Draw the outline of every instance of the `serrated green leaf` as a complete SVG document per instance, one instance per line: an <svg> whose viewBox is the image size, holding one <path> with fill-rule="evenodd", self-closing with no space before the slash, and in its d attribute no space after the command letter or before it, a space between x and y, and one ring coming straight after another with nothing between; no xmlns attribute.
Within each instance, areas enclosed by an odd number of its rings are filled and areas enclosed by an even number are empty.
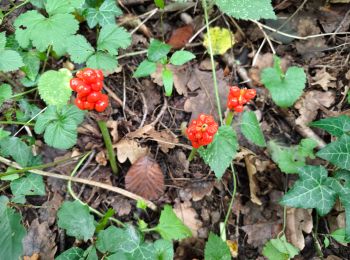
<svg viewBox="0 0 350 260"><path fill-rule="evenodd" d="M330 234L332 238L336 240L337 242L342 243L349 243L350 241L350 239L346 239L345 235L346 233L344 228L341 228L336 230Z"/></svg>
<svg viewBox="0 0 350 260"><path fill-rule="evenodd" d="M42 196L46 194L45 187L42 176L34 174L29 174L27 175L22 177L18 179L12 181L10 184L12 194L16 197L22 197L27 196L38 195Z"/></svg>
<svg viewBox="0 0 350 260"><path fill-rule="evenodd" d="M6 45L6 34L7 33L3 32L1 33L0 34L0 52L4 50Z"/></svg>
<svg viewBox="0 0 350 260"><path fill-rule="evenodd" d="M100 51L106 51L110 53L112 55L117 55L118 53L118 49L121 48L127 48L131 43L131 36L125 29L114 24L110 24L106 25L101 29L97 44L97 49Z"/></svg>
<svg viewBox="0 0 350 260"><path fill-rule="evenodd" d="M238 148L238 144L236 134L233 129L229 126L221 126L218 130L214 137L213 142L208 145L206 149L202 147L198 149L199 153L204 160L211 168L214 172L216 177L221 180L221 178L231 163L235 155Z"/></svg>
<svg viewBox="0 0 350 260"><path fill-rule="evenodd" d="M145 77L148 76L156 71L157 67L157 64L146 59L145 60L141 62L134 74L133 77L137 78L141 77Z"/></svg>
<svg viewBox="0 0 350 260"><path fill-rule="evenodd" d="M121 16L122 12L116 4L117 3L113 0L105 0L101 6L98 9L94 8L88 8L86 12L86 18L89 28L93 28L98 24L103 27L103 26L111 24L115 24L115 17Z"/></svg>
<svg viewBox="0 0 350 260"><path fill-rule="evenodd" d="M269 259L270 260L288 260L293 258L294 257L299 254L299 250L292 245L292 244L288 243L285 236L284 235L280 238L274 239L269 240L265 245L263 249L263 255Z"/></svg>
<svg viewBox="0 0 350 260"><path fill-rule="evenodd" d="M163 58L167 57L167 55L170 51L171 50L171 46L160 41L155 39L152 39L150 43L150 45L148 49L147 56L150 61L157 62L161 60Z"/></svg>
<svg viewBox="0 0 350 260"><path fill-rule="evenodd" d="M259 125L259 123L254 112L250 111L245 111L242 117L241 130L244 136L250 141L259 146L264 147L266 146L265 138Z"/></svg>
<svg viewBox="0 0 350 260"><path fill-rule="evenodd" d="M7 84L1 84L0 87L0 107L2 106L3 102L11 98L12 94L13 95L11 86Z"/></svg>
<svg viewBox="0 0 350 260"><path fill-rule="evenodd" d="M221 11L235 18L240 19L246 20L250 19L254 20L265 19L276 19L276 16L273 10L273 7L270 0L215 0L215 4L218 6Z"/></svg>
<svg viewBox="0 0 350 260"><path fill-rule="evenodd" d="M82 7L82 6L85 1L86 0L49 0L44 3L45 7L46 10L49 15L61 14L70 13L74 11L76 9Z"/></svg>
<svg viewBox="0 0 350 260"><path fill-rule="evenodd" d="M33 51L29 51L29 52L22 53L22 56L24 65L21 69L31 81L35 81L39 71L40 65L40 60L37 52Z"/></svg>
<svg viewBox="0 0 350 260"><path fill-rule="evenodd" d="M170 260L174 259L174 254L173 243L170 241L161 239L157 239L159 240L155 241L154 246L156 250L156 255L157 255L156 259L159 260Z"/></svg>
<svg viewBox="0 0 350 260"><path fill-rule="evenodd" d="M231 255L230 250L228 246L221 238L214 234L215 233L210 232L208 240L205 246L205 252L204 250L205 259L208 260L229 260L231 259Z"/></svg>
<svg viewBox="0 0 350 260"><path fill-rule="evenodd" d="M22 241L26 234L26 230L21 223L21 215L15 212L12 208L0 206L0 228L1 232L0 241L0 245L1 259L20 259L22 255L23 251ZM7 199L2 199L3 203Z"/></svg>
<svg viewBox="0 0 350 260"><path fill-rule="evenodd" d="M96 52L94 55L90 56L86 63L86 66L90 68L99 69L103 70L105 72L113 72L116 68L118 64L117 58L116 57L106 53L100 52Z"/></svg>
<svg viewBox="0 0 350 260"><path fill-rule="evenodd" d="M335 141L329 144L318 152L316 155L321 158L330 162L342 169L350 170L350 136L346 134L344 134L339 138Z"/></svg>
<svg viewBox="0 0 350 260"><path fill-rule="evenodd" d="M35 6L39 8L44 8L44 5L46 0L30 0L30 3Z"/></svg>
<svg viewBox="0 0 350 260"><path fill-rule="evenodd" d="M68 202L70 201L64 201L57 213L58 219L58 226L66 230L66 232L69 236L73 236L80 240L86 241L92 237L94 233L95 229L94 222L94 217L90 214L89 209L87 205L83 205L78 201Z"/></svg>
<svg viewBox="0 0 350 260"><path fill-rule="evenodd" d="M225 28L215 27L210 27L209 30L211 42L211 46L213 51L213 55L223 55L229 49L234 45L235 41L232 32ZM203 44L206 48L209 53L210 53L209 43L209 37L208 32L204 35L204 39Z"/></svg>
<svg viewBox="0 0 350 260"><path fill-rule="evenodd" d="M303 69L295 66L289 67L285 75L280 76L279 65L278 68L267 68L263 70L261 76L261 80L266 87L270 92L273 100L278 106L283 107L289 107L293 105L302 94L305 87L306 79L306 75ZM280 58L275 55L275 64L280 62Z"/></svg>
<svg viewBox="0 0 350 260"><path fill-rule="evenodd" d="M305 209L315 208L319 215L323 216L329 212L332 208L335 202L336 196L336 192L329 187L329 181L333 179L328 176L327 170L322 166L305 166L298 169L300 179L296 181L293 187L285 194L280 202L282 205L299 208L307 208Z"/></svg>
<svg viewBox="0 0 350 260"><path fill-rule="evenodd" d="M174 65L182 65L191 60L195 58L195 55L192 53L188 51L177 51L171 56L170 61L170 63Z"/></svg>
<svg viewBox="0 0 350 260"><path fill-rule="evenodd" d="M10 156L19 164L23 167L24 167L28 166L33 156L32 153L31 148L18 138L16 137L10 137L8 138L4 138L0 140L0 153L4 156Z"/></svg>
<svg viewBox="0 0 350 260"><path fill-rule="evenodd" d="M65 251L57 257L56 256L55 260L79 260L83 257L84 251L83 249L77 247L73 247Z"/></svg>
<svg viewBox="0 0 350 260"><path fill-rule="evenodd" d="M40 96L45 102L48 105L58 106L62 106L66 105L70 98L72 91L69 84L70 80L72 76L70 71L66 69L61 69L58 71L52 71L54 70L46 71L39 79L38 84L38 88Z"/></svg>
<svg viewBox="0 0 350 260"><path fill-rule="evenodd" d="M173 89L173 72L166 68L164 68L162 72L162 79L165 91L166 96L171 96Z"/></svg>
<svg viewBox="0 0 350 260"><path fill-rule="evenodd" d="M67 39L68 43L67 51L71 57L71 60L76 63L80 64L86 62L86 61L95 51L94 49L84 36L80 35L74 35L70 37Z"/></svg>
<svg viewBox="0 0 350 260"><path fill-rule="evenodd" d="M24 65L23 62L22 58L19 54L18 52L11 50L2 50L4 51L0 51L0 71L7 72L16 70L22 66Z"/></svg>
<svg viewBox="0 0 350 260"><path fill-rule="evenodd" d="M171 206L167 205L165 205L163 211L162 209L161 215L159 220L159 224L155 227L155 231L156 231L161 235L163 239L168 240L180 240L187 237L191 237L192 233L190 229L182 223L182 222L176 215L173 211Z"/></svg>
<svg viewBox="0 0 350 260"><path fill-rule="evenodd" d="M37 116L41 111L41 109L34 104L33 103L29 103L26 99L21 99L18 103L20 110L16 110L16 119L21 122L25 122L31 119L35 120L37 119L32 119L33 118Z"/></svg>
<svg viewBox="0 0 350 260"><path fill-rule="evenodd" d="M339 137L346 133L350 131L350 117L345 115L343 115L336 117L332 117L313 122L312 121L311 126L317 127L325 130L329 133L334 136Z"/></svg>

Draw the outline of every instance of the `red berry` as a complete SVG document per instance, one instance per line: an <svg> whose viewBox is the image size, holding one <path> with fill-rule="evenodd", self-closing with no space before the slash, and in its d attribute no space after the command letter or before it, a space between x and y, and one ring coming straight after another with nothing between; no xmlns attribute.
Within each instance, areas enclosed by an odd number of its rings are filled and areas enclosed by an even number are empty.
<svg viewBox="0 0 350 260"><path fill-rule="evenodd" d="M97 76L95 70L94 70L90 68L86 68L82 70L82 75L84 82L85 82L89 84L94 83L97 81Z"/></svg>
<svg viewBox="0 0 350 260"><path fill-rule="evenodd" d="M186 131L188 137L191 142L193 147L196 148L210 144L212 142L213 138L216 133L218 129L218 124L217 124L212 116L203 114L200 114L198 118L197 119L192 121Z"/></svg>
<svg viewBox="0 0 350 260"><path fill-rule="evenodd" d="M92 102L85 101L84 104L84 109L89 110L93 110L95 106L95 103L90 103Z"/></svg>
<svg viewBox="0 0 350 260"><path fill-rule="evenodd" d="M87 97L87 101L93 103L94 103L101 99L101 95L104 95L99 92L94 91L96 92L91 92Z"/></svg>
<svg viewBox="0 0 350 260"><path fill-rule="evenodd" d="M70 86L73 91L77 91L76 90L79 85L83 85L84 83L81 79L77 78L72 78L70 81Z"/></svg>
<svg viewBox="0 0 350 260"><path fill-rule="evenodd" d="M81 70L76 73L76 77L80 79L83 79L83 74L82 76L83 70Z"/></svg>
<svg viewBox="0 0 350 260"><path fill-rule="evenodd" d="M243 105L239 105L235 107L234 106L234 111L237 112L242 112L244 108Z"/></svg>
<svg viewBox="0 0 350 260"><path fill-rule="evenodd" d="M254 89L247 89L245 93L244 92L244 97L248 100L249 100L253 99L256 95L256 90Z"/></svg>
<svg viewBox="0 0 350 260"><path fill-rule="evenodd" d="M100 96L100 100L107 102L108 102L108 95L104 94L101 94Z"/></svg>
<svg viewBox="0 0 350 260"><path fill-rule="evenodd" d="M91 83L91 88L95 91L101 91L103 87L103 83L102 81L98 81L94 83Z"/></svg>
<svg viewBox="0 0 350 260"><path fill-rule="evenodd" d="M80 98L76 98L75 100L75 104L79 109L84 110L84 103Z"/></svg>
<svg viewBox="0 0 350 260"><path fill-rule="evenodd" d="M241 93L241 89L239 87L235 86L234 86L230 88L230 91L229 95L233 97L237 97L237 98L239 97Z"/></svg>
<svg viewBox="0 0 350 260"><path fill-rule="evenodd" d="M95 70L95 71L97 78L98 81L103 81L104 80L104 76L102 70Z"/></svg>
<svg viewBox="0 0 350 260"><path fill-rule="evenodd" d="M108 101L107 101L100 100L96 102L95 106L95 110L98 112L102 112L106 109L108 105Z"/></svg>
<svg viewBox="0 0 350 260"><path fill-rule="evenodd" d="M89 85L83 84L85 85L79 85L76 90L79 96L82 97L89 95L91 92L91 87Z"/></svg>

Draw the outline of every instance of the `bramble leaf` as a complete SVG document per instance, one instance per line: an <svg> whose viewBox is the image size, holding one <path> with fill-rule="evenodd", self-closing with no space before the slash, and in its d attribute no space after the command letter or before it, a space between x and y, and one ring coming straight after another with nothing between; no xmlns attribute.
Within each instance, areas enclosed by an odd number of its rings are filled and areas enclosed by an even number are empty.
<svg viewBox="0 0 350 260"><path fill-rule="evenodd" d="M299 254L299 249L298 249L288 242L287 241L285 235L281 237L276 239L272 239L268 241L265 245L263 249L263 255L269 259L270 260L287 260L291 259L297 255Z"/></svg>
<svg viewBox="0 0 350 260"><path fill-rule="evenodd" d="M326 130L329 133L334 136L339 137L346 133L350 131L350 117L345 115L340 115L342 116L335 117L331 117L319 120L319 121L312 122L310 125L316 127Z"/></svg>
<svg viewBox="0 0 350 260"><path fill-rule="evenodd" d="M131 43L131 36L125 29L114 24L108 24L101 28L100 35L99 34L97 45L97 50L102 51L107 51L109 54L116 55L118 54L118 49L121 48L127 48Z"/></svg>
<svg viewBox="0 0 350 260"><path fill-rule="evenodd" d="M170 63L174 65L182 65L195 58L195 55L192 53L188 51L177 51L171 56L170 61Z"/></svg>
<svg viewBox="0 0 350 260"><path fill-rule="evenodd" d="M205 252L204 250L205 259L208 260L229 260L231 259L231 255L230 250L228 246L221 238L214 234L215 233L210 232L208 240L205 246Z"/></svg>
<svg viewBox="0 0 350 260"><path fill-rule="evenodd" d="M1 84L0 87L0 108L3 103L3 102L7 100L12 97L13 92L12 94L12 89L10 85L6 84Z"/></svg>
<svg viewBox="0 0 350 260"><path fill-rule="evenodd" d="M103 27L103 26L111 24L115 24L115 17L121 16L122 12L116 4L117 3L113 0L105 0L99 8L88 8L86 12L86 18L89 28L93 28L98 24Z"/></svg>
<svg viewBox="0 0 350 260"><path fill-rule="evenodd" d="M250 111L245 111L242 117L241 130L244 136L250 141L259 146L264 147L266 146L265 138L259 125L259 123L254 112Z"/></svg>
<svg viewBox="0 0 350 260"><path fill-rule="evenodd" d="M199 154L203 159L211 168L214 172L216 177L221 180L221 178L231 163L235 155L238 148L238 144L236 134L233 129L229 126L221 126L218 130L214 137L213 142L208 145L206 149L202 147L198 149ZM220 160L217 159L220 158Z"/></svg>
<svg viewBox="0 0 350 260"><path fill-rule="evenodd" d="M117 67L118 63L117 58L107 53L100 52L96 52L96 53L89 57L86 63L86 66L90 68L99 69L104 70L102 71L112 72Z"/></svg>
<svg viewBox="0 0 350 260"><path fill-rule="evenodd" d="M144 77L148 76L156 71L157 67L156 63L154 62L152 62L147 59L146 59L140 63L138 67L133 76L134 77L138 78L140 77Z"/></svg>
<svg viewBox="0 0 350 260"><path fill-rule="evenodd" d="M155 62L159 61L163 58L167 57L167 55L170 51L171 50L171 46L160 41L155 39L152 39L149 46L147 54L148 59L153 62Z"/></svg>
<svg viewBox="0 0 350 260"><path fill-rule="evenodd" d="M71 57L71 60L76 63L80 64L86 62L86 61L95 51L94 49L84 36L80 35L74 35L70 37L67 39L68 43L67 51Z"/></svg>
<svg viewBox="0 0 350 260"><path fill-rule="evenodd" d="M171 96L173 89L173 84L174 80L173 79L173 75L172 71L166 68L164 68L162 72L162 79L165 91L165 95L167 96Z"/></svg>
<svg viewBox="0 0 350 260"><path fill-rule="evenodd" d="M84 251L83 249L77 247L73 247L69 249L60 254L59 256L54 259L56 260L79 260L83 257Z"/></svg>
<svg viewBox="0 0 350 260"><path fill-rule="evenodd" d="M42 196L46 194L45 187L42 176L31 173L27 175L12 181L10 184L11 190L12 193L15 197L13 201L19 203L25 203L25 196L39 195Z"/></svg>

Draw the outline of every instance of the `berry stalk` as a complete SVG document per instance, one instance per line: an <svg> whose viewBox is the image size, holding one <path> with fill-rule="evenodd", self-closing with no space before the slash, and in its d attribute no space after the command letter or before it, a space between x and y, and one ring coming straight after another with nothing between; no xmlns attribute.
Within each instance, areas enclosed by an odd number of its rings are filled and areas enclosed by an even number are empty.
<svg viewBox="0 0 350 260"><path fill-rule="evenodd" d="M234 112L230 110L229 110L227 114L227 115L225 123L227 126L230 126L232 123L234 115Z"/></svg>
<svg viewBox="0 0 350 260"><path fill-rule="evenodd" d="M197 149L196 148L192 148L191 152L188 158L188 161L191 162L194 158L197 152Z"/></svg>

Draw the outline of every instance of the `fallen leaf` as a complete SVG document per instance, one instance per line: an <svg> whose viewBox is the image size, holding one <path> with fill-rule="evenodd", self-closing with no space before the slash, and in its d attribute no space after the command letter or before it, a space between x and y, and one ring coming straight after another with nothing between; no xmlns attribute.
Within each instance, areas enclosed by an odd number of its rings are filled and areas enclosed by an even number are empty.
<svg viewBox="0 0 350 260"><path fill-rule="evenodd" d="M105 166L107 165L107 160L105 152L103 150L99 152L98 152L95 157L96 162L100 165Z"/></svg>
<svg viewBox="0 0 350 260"><path fill-rule="evenodd" d="M56 193L53 193L53 197L49 200L43 203L39 210L39 218L41 222L47 222L49 226L53 225L56 219L57 211L61 205L63 198L58 192L54 192Z"/></svg>
<svg viewBox="0 0 350 260"><path fill-rule="evenodd" d="M191 229L193 237L197 238L198 234L198 230L202 227L202 223L198 218L197 212L192 208L191 203L190 201L186 201L183 203L179 203L181 202L177 201L174 206L174 211L177 216L185 225Z"/></svg>
<svg viewBox="0 0 350 260"><path fill-rule="evenodd" d="M255 247L259 247L262 246L269 240L276 237L280 232L282 229L282 223L283 222L280 221L276 222L270 222L260 223L249 225L242 226L242 230L248 235L248 241L247 239L248 244L249 244Z"/></svg>
<svg viewBox="0 0 350 260"><path fill-rule="evenodd" d="M54 259L54 256L57 250L57 247L55 243L55 239L56 235L50 230L47 222L39 223L38 219L34 219L29 228L27 234L23 240L23 255L31 257L30 259L36 259L32 258L34 254L39 254L41 260L49 260Z"/></svg>
<svg viewBox="0 0 350 260"><path fill-rule="evenodd" d="M189 24L182 27L175 29L172 33L167 43L168 44L172 46L172 48L176 49L180 49L184 47L188 42L193 35L194 30L193 25Z"/></svg>
<svg viewBox="0 0 350 260"><path fill-rule="evenodd" d="M208 58L204 59L204 60L200 62L199 67L200 70L205 71L212 71L212 67L210 58ZM218 67L218 63L219 62L215 61L215 69L219 68Z"/></svg>
<svg viewBox="0 0 350 260"><path fill-rule="evenodd" d="M142 32L143 34L149 38L153 37L152 36L152 34L148 27L147 28L146 24L141 21L139 17L133 14L125 14L127 15L120 16L119 19L119 23L121 23L133 28L138 28L138 31Z"/></svg>
<svg viewBox="0 0 350 260"><path fill-rule="evenodd" d="M203 199L206 196L211 194L214 186L214 183L210 181L201 181L199 182L195 182L191 183L187 186L186 190L191 193L193 202L194 201L199 201Z"/></svg>
<svg viewBox="0 0 350 260"><path fill-rule="evenodd" d="M116 213L119 217L126 216L131 212L131 204L129 200L124 198L120 196L116 196L118 197L114 197L112 203L111 201L111 206L112 206Z"/></svg>
<svg viewBox="0 0 350 260"><path fill-rule="evenodd" d="M160 105L161 100L161 96L158 87L149 79L143 79L141 83L141 90L143 91L146 101L148 107L148 111L154 111L154 110L159 103Z"/></svg>
<svg viewBox="0 0 350 260"><path fill-rule="evenodd" d="M117 142L119 138L118 133L118 124L116 120L108 120L106 124L107 124L107 127L111 129L110 134L112 137L112 143L116 143Z"/></svg>
<svg viewBox="0 0 350 260"><path fill-rule="evenodd" d="M254 163L254 155L250 154L245 157L245 162L248 176L249 180L250 198L252 202L258 204L258 205L262 205L262 203L260 199L258 198L257 194L260 190L259 186L258 185L258 181L255 177L256 173L257 175L257 170Z"/></svg>
<svg viewBox="0 0 350 260"><path fill-rule="evenodd" d="M40 259L40 255L37 253L36 253L31 256L23 256L23 260L39 260Z"/></svg>
<svg viewBox="0 0 350 260"><path fill-rule="evenodd" d="M335 82L331 82L336 80L336 78L330 75L326 70L326 68L324 68L322 69L317 71L315 76L312 78L314 81L315 82L311 83L312 86L316 85L320 85L321 86L323 90L327 91L328 89L328 87L335 88L336 86Z"/></svg>
<svg viewBox="0 0 350 260"><path fill-rule="evenodd" d="M235 258L238 256L238 243L237 241L227 240L226 242L230 250L231 255L234 259Z"/></svg>
<svg viewBox="0 0 350 260"><path fill-rule="evenodd" d="M128 171L125 178L125 183L126 189L149 200L156 200L163 194L164 190L164 177L161 169L158 163L154 160L147 156L145 156L138 159L131 167Z"/></svg>
<svg viewBox="0 0 350 260"><path fill-rule="evenodd" d="M137 159L141 157L146 156L149 150L147 147L143 147L137 142L135 140L124 138L116 144L113 147L117 149L117 158L120 163L124 163L128 158L131 163L134 163Z"/></svg>

